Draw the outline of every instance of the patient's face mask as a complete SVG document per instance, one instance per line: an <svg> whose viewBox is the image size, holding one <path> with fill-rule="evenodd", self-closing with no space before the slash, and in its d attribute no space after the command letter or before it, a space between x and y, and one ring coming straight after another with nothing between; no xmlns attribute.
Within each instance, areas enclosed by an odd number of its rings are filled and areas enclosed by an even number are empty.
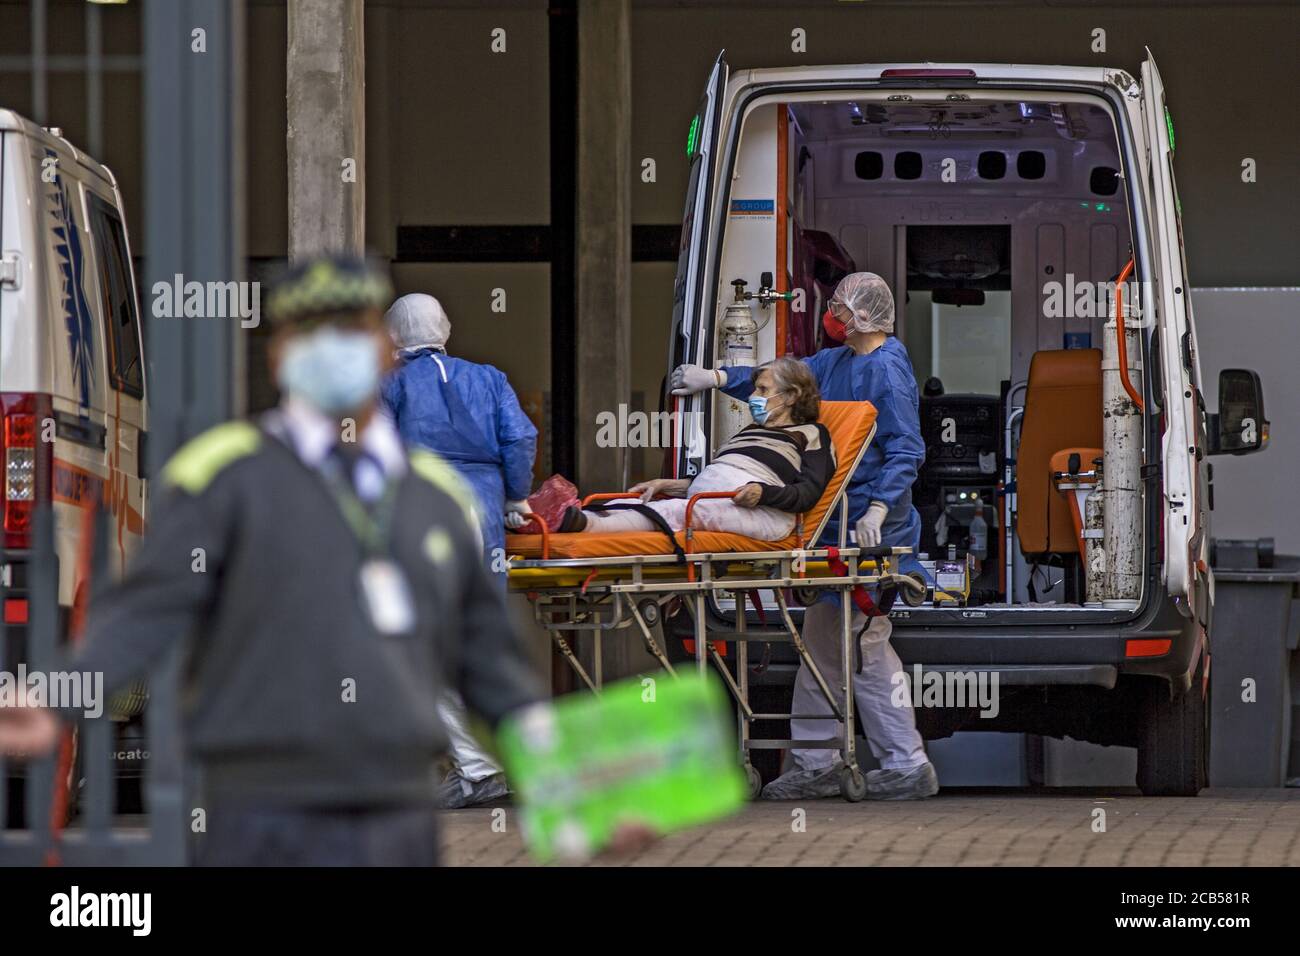
<svg viewBox="0 0 1300 956"><path fill-rule="evenodd" d="M768 398L761 396L751 396L748 400L748 406L752 417L756 424L763 425L766 421L769 415L769 411L767 406Z"/></svg>
<svg viewBox="0 0 1300 956"><path fill-rule="evenodd" d="M823 330L828 338L838 343L842 343L845 341L846 331L844 324L836 317L832 309L827 308L822 318Z"/></svg>
<svg viewBox="0 0 1300 956"><path fill-rule="evenodd" d="M281 389L306 401L322 412L334 414L358 410L366 405L378 388L380 376L379 348L374 335L368 331L339 329L327 326L294 338L286 347L276 378Z"/></svg>

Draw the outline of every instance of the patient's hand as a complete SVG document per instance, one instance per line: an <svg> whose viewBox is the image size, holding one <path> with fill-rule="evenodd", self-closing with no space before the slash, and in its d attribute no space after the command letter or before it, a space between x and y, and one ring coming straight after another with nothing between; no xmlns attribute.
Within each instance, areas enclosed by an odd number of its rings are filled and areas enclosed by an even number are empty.
<svg viewBox="0 0 1300 956"><path fill-rule="evenodd" d="M762 485L758 483L749 483L742 487L732 500L738 507L751 508L756 507L759 503L762 490Z"/></svg>
<svg viewBox="0 0 1300 956"><path fill-rule="evenodd" d="M657 478L633 486L628 491L640 495L642 502L648 502L657 497L681 497L689 486L689 480L662 478Z"/></svg>

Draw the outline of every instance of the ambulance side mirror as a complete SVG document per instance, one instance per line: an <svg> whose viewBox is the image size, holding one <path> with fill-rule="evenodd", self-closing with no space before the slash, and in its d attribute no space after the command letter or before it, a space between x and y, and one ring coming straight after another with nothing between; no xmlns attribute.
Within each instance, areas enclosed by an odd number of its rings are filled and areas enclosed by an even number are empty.
<svg viewBox="0 0 1300 956"><path fill-rule="evenodd" d="M1209 444L1208 453L1212 455L1221 454L1243 455L1263 450L1269 442L1269 423L1265 416L1264 401L1260 377L1255 371L1246 369L1223 369L1219 376L1219 412L1208 416L1207 436Z"/></svg>

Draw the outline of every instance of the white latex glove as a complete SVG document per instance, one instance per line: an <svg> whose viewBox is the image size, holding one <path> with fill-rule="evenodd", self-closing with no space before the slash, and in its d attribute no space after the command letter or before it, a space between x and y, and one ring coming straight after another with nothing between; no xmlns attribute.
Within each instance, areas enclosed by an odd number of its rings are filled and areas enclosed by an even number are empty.
<svg viewBox="0 0 1300 956"><path fill-rule="evenodd" d="M873 502L864 515L855 525L856 543L859 548L877 547L881 542L881 531L883 523L888 512L887 506L880 502Z"/></svg>
<svg viewBox="0 0 1300 956"><path fill-rule="evenodd" d="M719 370L707 369L700 366L689 364L685 364L676 368L671 375L670 382L673 395L689 395L719 387L725 382L725 374Z"/></svg>
<svg viewBox="0 0 1300 956"><path fill-rule="evenodd" d="M505 526L512 529L518 529L528 522L531 510L527 500L507 501L504 517Z"/></svg>

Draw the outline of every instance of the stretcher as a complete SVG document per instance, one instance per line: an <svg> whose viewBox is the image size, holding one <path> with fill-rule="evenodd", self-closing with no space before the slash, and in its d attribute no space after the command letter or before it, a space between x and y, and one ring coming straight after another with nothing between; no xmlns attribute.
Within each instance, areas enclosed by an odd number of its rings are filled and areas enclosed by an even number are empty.
<svg viewBox="0 0 1300 956"><path fill-rule="evenodd" d="M695 494L688 504L684 529L671 537L660 532L509 534L509 590L526 594L536 619L570 667L593 693L601 693L601 638L607 633L635 628L647 650L671 676L677 674L653 629L670 612L685 611L693 619L695 664L702 674L712 661L737 704L740 756L752 797L757 795L761 781L749 755L755 749L834 749L842 752L841 793L853 802L865 797L865 781L856 760L852 681L857 636L851 626L854 605L870 616L887 613L899 587L913 587L912 580L898 573L897 559L910 549L885 547L864 549L848 545L848 483L875 434L876 409L868 402L822 402L819 421L828 428L837 456L837 467L818 503L797 518L793 533L778 541L761 541L741 535L692 529L693 512L699 500L734 495L734 491ZM748 644L755 642L789 642L811 674L830 710L821 714L755 713L749 702ZM841 673L828 679L808 652L789 612L794 594L806 605L827 589L841 594ZM793 719L838 719L844 728L840 737L814 740L753 739L749 726L755 721ZM747 596L766 623L759 590L773 593L780 627L749 630L744 609ZM593 637L592 673L586 671L570 641L582 633ZM835 509L839 514L837 546L817 546ZM635 497L623 492L588 496L582 504ZM734 676L723 656L730 644L735 650Z"/></svg>

